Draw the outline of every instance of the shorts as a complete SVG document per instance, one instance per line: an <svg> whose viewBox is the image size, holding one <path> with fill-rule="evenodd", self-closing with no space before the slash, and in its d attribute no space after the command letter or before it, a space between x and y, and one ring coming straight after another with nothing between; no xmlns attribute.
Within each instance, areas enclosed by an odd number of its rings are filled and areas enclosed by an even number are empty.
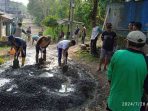
<svg viewBox="0 0 148 111"><path fill-rule="evenodd" d="M113 53L113 51L108 51L102 48L101 47L100 59L102 59L106 58L110 59Z"/></svg>

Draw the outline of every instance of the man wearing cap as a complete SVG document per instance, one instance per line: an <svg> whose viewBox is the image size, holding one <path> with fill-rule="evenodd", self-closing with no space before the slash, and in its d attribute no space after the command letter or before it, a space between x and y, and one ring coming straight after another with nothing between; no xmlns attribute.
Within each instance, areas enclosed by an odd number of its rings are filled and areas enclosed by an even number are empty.
<svg viewBox="0 0 148 111"><path fill-rule="evenodd" d="M22 59L22 66L24 66L26 55L26 50L27 44L26 46L26 41L22 39L19 37L15 37L11 35L11 36L8 37L8 41L13 48L14 48L16 52L14 58L14 59L18 59L20 53L21 53Z"/></svg>
<svg viewBox="0 0 148 111"><path fill-rule="evenodd" d="M108 105L107 111L140 111L141 104L141 100L143 93L143 84L147 74L147 67L146 60L144 55L141 51L141 49L145 44L146 40L146 36L140 31L131 31L127 36L127 46L128 48L124 50L119 50L115 52L111 60L108 70L107 74L108 76L108 80L110 84L110 91L107 103Z"/></svg>

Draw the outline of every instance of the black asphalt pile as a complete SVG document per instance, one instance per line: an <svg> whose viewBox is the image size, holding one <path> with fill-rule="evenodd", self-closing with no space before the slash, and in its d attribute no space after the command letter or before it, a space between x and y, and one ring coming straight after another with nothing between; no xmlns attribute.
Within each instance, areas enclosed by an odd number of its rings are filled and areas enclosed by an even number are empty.
<svg viewBox="0 0 148 111"><path fill-rule="evenodd" d="M96 87L95 81L94 81L86 70L81 68L76 64L72 64L68 67L68 71L64 73L61 71L63 70L56 67L52 68L54 69L39 68L35 65L26 66L22 68L18 69L7 68L4 72L0 73L0 111L66 111L66 109L76 108L79 107L88 101L88 100L93 98L93 92L95 91Z"/></svg>

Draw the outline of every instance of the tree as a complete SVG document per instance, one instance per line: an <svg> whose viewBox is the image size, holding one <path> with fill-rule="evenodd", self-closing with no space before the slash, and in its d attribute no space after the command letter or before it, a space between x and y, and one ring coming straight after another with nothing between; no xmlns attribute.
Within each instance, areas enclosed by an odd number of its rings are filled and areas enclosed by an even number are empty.
<svg viewBox="0 0 148 111"><path fill-rule="evenodd" d="M90 19L91 7L90 3L86 2L83 2L83 3L79 5L80 6L76 8L75 11L75 19L79 21L83 22L88 25L90 23Z"/></svg>
<svg viewBox="0 0 148 111"><path fill-rule="evenodd" d="M40 8L40 4L39 0L29 0L29 3L27 7L30 14L34 16L35 17L35 21L37 24L41 24L40 23L43 19L44 18L41 7Z"/></svg>
<svg viewBox="0 0 148 111"><path fill-rule="evenodd" d="M91 13L91 17L92 27L95 23L96 25L96 19L98 6L98 0L93 0L93 8Z"/></svg>
<svg viewBox="0 0 148 111"><path fill-rule="evenodd" d="M53 35L55 40L55 35L56 37L55 32L55 28L58 26L57 19L55 16L47 16L42 22L43 25L47 27L51 27L52 29Z"/></svg>

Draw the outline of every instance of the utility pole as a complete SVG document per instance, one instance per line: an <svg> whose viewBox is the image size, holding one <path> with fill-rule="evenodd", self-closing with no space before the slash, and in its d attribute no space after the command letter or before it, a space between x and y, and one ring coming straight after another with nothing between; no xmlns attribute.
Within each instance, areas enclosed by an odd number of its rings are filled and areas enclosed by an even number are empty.
<svg viewBox="0 0 148 111"><path fill-rule="evenodd" d="M70 35L70 39L72 39L73 31L73 26L74 14L74 0L71 0L71 28Z"/></svg>
<svg viewBox="0 0 148 111"><path fill-rule="evenodd" d="M6 11L6 0L5 1L5 13Z"/></svg>
<svg viewBox="0 0 148 111"><path fill-rule="evenodd" d="M70 39L72 39L73 31L73 26L74 12L74 0L68 0L70 1L69 4L70 8L69 6L69 12L68 25L67 34L67 38L68 40L70 35Z"/></svg>
<svg viewBox="0 0 148 111"><path fill-rule="evenodd" d="M69 13L68 22L67 35L67 39L69 39L70 31L69 33L70 22L71 18L70 20L71 16L71 0L69 0Z"/></svg>

